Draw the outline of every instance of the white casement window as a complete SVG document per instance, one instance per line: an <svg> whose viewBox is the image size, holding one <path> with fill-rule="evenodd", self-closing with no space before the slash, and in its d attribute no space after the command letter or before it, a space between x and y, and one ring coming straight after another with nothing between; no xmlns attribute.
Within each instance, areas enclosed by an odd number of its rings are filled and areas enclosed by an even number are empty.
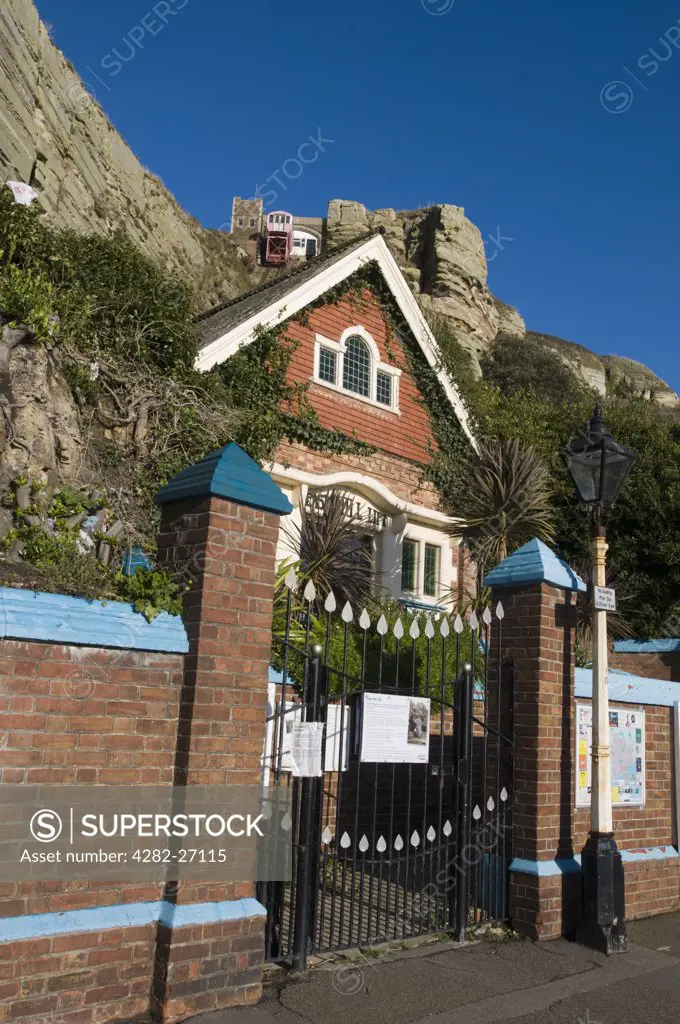
<svg viewBox="0 0 680 1024"><path fill-rule="evenodd" d="M441 583L442 549L440 545L411 537L404 537L402 543L401 580L401 592L405 595L412 595L420 598L437 600L441 595Z"/></svg>
<svg viewBox="0 0 680 1024"><path fill-rule="evenodd" d="M315 343L315 354L314 381L353 396L378 407L399 413L399 381L401 369L381 361L377 345L369 333L361 326L354 326L344 331L338 343L317 333Z"/></svg>

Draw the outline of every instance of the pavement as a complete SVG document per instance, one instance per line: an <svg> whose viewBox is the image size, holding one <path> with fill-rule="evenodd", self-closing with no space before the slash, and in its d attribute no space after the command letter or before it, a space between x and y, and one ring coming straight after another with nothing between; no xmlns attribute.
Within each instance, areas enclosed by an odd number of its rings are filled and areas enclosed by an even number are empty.
<svg viewBox="0 0 680 1024"><path fill-rule="evenodd" d="M412 1024L501 1024L515 1020L527 1024L570 1024L677 1024L680 1019L680 913L629 923L629 952L608 958L564 940L536 944L518 939L492 942L485 938L466 945L438 942L380 955L353 954L353 959L321 962L297 979L276 969L268 973L263 1001L255 1007L224 1010L192 1017L190 1024Z"/></svg>

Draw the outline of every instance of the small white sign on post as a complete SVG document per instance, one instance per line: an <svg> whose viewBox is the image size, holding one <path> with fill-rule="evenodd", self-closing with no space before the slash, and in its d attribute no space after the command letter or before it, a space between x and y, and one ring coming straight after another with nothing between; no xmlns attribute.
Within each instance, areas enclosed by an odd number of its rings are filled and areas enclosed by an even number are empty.
<svg viewBox="0 0 680 1024"><path fill-rule="evenodd" d="M595 586L594 591L594 607L596 610L612 612L616 612L616 591L611 588L601 587Z"/></svg>

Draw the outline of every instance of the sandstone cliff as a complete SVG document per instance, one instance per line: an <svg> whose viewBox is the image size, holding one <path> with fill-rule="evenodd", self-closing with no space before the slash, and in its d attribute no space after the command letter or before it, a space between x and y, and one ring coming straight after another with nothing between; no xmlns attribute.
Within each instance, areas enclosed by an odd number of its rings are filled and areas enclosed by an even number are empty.
<svg viewBox="0 0 680 1024"><path fill-rule="evenodd" d="M145 253L163 265L183 273L196 286L199 303L203 307L231 297L249 286L248 271L226 233L205 229L183 210L158 178L143 167L110 122L70 64L52 42L32 0L3 0L0 16L0 183L12 178L31 183L40 192L40 200L51 222L57 226L109 234L121 228Z"/></svg>
<svg viewBox="0 0 680 1024"><path fill-rule="evenodd" d="M425 311L445 316L452 324L461 343L472 354L478 373L480 357L495 343L507 338L523 338L528 334L554 351L590 386L604 396L608 393L640 396L669 408L678 408L680 400L667 384L641 363L621 357L597 355L580 345L551 336L529 332L517 310L494 297L487 287L487 263L482 235L477 227L466 218L463 208L445 204L414 211L398 212L392 209L368 210L361 203L343 200L332 200L328 208L327 231L330 245L341 244L370 230L384 228L386 240Z"/></svg>
<svg viewBox="0 0 680 1024"><path fill-rule="evenodd" d="M33 184L49 220L56 226L108 234L122 229L146 255L183 275L195 286L198 306L204 308L244 291L263 278L262 269L248 266L226 233L205 229L181 208L162 182L139 163L67 60L54 45L31 0L4 0L0 21L0 185L12 177ZM387 241L425 311L447 317L479 369L479 359L497 340L525 337L525 324L518 311L494 297L487 286L487 263L482 235L460 207L444 204L402 213L389 208L370 212L359 202L332 200L328 207L327 234L329 245L342 244L370 230L383 226ZM663 381L641 364L613 356L600 357L579 346L550 336L536 335L603 394L610 389L641 395L674 408L679 400Z"/></svg>

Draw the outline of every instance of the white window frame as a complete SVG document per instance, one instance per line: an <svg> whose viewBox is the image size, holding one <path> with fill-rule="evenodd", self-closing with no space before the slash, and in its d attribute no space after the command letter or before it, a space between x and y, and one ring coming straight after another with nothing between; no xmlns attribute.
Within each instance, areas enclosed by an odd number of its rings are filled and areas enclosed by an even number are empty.
<svg viewBox="0 0 680 1024"><path fill-rule="evenodd" d="M441 583L443 550L442 545L435 543L430 540L424 540L422 543L422 560L423 564L422 571L422 591L424 599L438 600L441 594ZM427 594L425 588L426 560L426 554L428 546L437 552L434 590L434 594Z"/></svg>
<svg viewBox="0 0 680 1024"><path fill-rule="evenodd" d="M378 409L398 415L402 415L399 408L399 382L402 372L399 368L381 361L378 347L374 339L362 325L355 325L343 331L339 341L335 341L320 334L315 334L314 370L312 378L313 382L321 386L371 405ZM346 352L348 338L358 336L367 344L370 356L370 392L368 396L364 396L342 386L344 366L344 356ZM322 379L319 374L320 360L320 352L323 347L336 353L336 380L334 384ZM377 372L382 372L390 377L392 382L392 404L388 405L377 400Z"/></svg>
<svg viewBox="0 0 680 1024"><path fill-rule="evenodd" d="M399 599L406 603L410 601L439 606L445 600L444 595L455 582L456 576L452 563L448 567L447 559L451 559L451 548L447 537L438 531L416 524L410 523L401 538L398 549L398 581ZM401 576L404 539L416 544L416 585L413 592L401 589ZM438 549L438 564L437 568L436 593L431 595L425 593L425 548L427 544Z"/></svg>

